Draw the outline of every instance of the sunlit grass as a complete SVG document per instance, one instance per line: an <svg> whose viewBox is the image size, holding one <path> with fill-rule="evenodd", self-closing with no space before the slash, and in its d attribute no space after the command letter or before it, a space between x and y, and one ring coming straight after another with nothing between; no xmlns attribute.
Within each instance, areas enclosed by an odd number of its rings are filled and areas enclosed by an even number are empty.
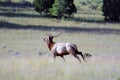
<svg viewBox="0 0 120 80"><path fill-rule="evenodd" d="M46 37L46 33L57 34L60 32L58 31L53 31L55 30L50 31L34 30L25 30L17 29L19 30L9 29L0 29L0 79L3 80L8 80L6 79L13 80L63 80L111 80L115 80L119 79L120 70L120 66L119 61L120 63L119 55L120 57L119 51L120 53L119 47L120 47L119 43L120 39L119 35L111 34L103 34L105 35L99 34L89 33L79 32L75 32L73 33L69 32L65 32L63 31L62 35L59 37L54 39L54 41L59 42L71 42L77 44L78 48L78 50L83 52L84 53L88 52L88 53L92 54L92 58L87 58L87 62L84 62L80 56L81 62L81 63L71 55L67 56L65 56L66 61L65 62L59 57L58 57L54 60L52 55L48 49L47 45L44 43L43 38Z"/></svg>
<svg viewBox="0 0 120 80"><path fill-rule="evenodd" d="M1 49L4 49L8 51L9 53L9 50L13 50L14 53L14 51L16 52L20 52L18 51L25 53L23 52L27 52L29 54L36 54L40 52L38 51L42 52L46 52L50 51L48 50L46 45L42 39L46 37L46 33L50 33L57 34L60 32L58 31L43 31L39 30L41 31L27 30L28 31L24 30L13 30L1 29L0 32L0 39ZM78 33L69 33L63 32L61 36L57 38L55 38L55 41L60 42L69 42L76 43L78 45L78 49L81 50L88 52L95 52L100 53L104 52L108 53L112 51L116 52L116 54L118 50L119 52L119 44L118 44L120 39L119 36L120 35L106 35L108 34L104 35L102 35L96 34L95 36L94 32L90 34L86 33L76 32ZM5 49L4 47L5 45ZM96 48L97 47L99 48Z"/></svg>
<svg viewBox="0 0 120 80"><path fill-rule="evenodd" d="M55 61L53 57L53 56L50 52L47 46L43 40L46 36L46 33L50 33L55 35L59 33L59 31L57 31L52 28L53 26L57 28L58 27L68 28L72 27L73 29L75 28L86 29L90 30L91 29L96 29L98 30L103 29L120 30L119 23L106 23L104 22L102 23L98 21L103 21L103 17L101 13L91 14L84 14L84 12L80 12L80 14L75 14L73 18L65 19L66 20L63 19L59 21L56 19L49 18L51 19L49 19L45 17L39 17L39 14L32 10L28 11L23 11L25 10L13 12L10 9L9 10L4 12L6 13L13 13L18 15L19 16L12 15L8 16L6 15L2 16L1 14L0 18L0 22L7 22L11 24L14 24L26 27L27 26L34 26L32 27L40 26L44 26L51 27L51 30L34 30L30 29L26 30L22 29L0 29L0 80L119 80L120 78L120 53L119 55L120 49L120 39L119 35L112 33L112 31L108 30L112 34L108 34L104 33L107 31L101 31L101 35L99 32L90 31L72 31L75 33L73 33L69 31L67 32L63 30L62 35L59 37L54 39L54 41L59 42L70 42L74 43L78 46L78 50L83 52L84 53L89 53L93 56L89 58L87 58L87 62L84 62L80 56L81 62L81 63L71 55L65 56L66 61L65 62L59 57L57 57ZM8 27L6 26L2 26L0 25L2 27ZM4 13L3 11L0 11L2 13ZM23 16L24 14L28 16ZM19 0L15 0L13 1L17 1Z"/></svg>
<svg viewBox="0 0 120 80"><path fill-rule="evenodd" d="M22 57L18 57L12 56L14 57L5 57L0 59L0 79L3 80L9 79L10 80L27 80L25 79L34 80L62 80L60 79L65 80L81 80L99 80L97 79L104 80L108 79L111 80L115 80L119 78L120 74L119 68L120 66L119 62L120 58L118 61L114 60L113 59L111 63L111 61L108 57L108 60L104 62L101 57L99 61L98 59L96 59L100 57L93 57L94 60L89 59L87 63L86 62L78 63L80 62L74 59L70 55L68 59L68 56L65 63L62 59L58 58L54 61L51 57L46 56L42 56Z"/></svg>

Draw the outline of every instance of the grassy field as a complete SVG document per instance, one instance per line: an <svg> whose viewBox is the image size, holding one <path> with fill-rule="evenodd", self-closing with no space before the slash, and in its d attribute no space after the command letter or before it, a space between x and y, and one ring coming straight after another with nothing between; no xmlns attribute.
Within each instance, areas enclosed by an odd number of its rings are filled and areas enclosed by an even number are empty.
<svg viewBox="0 0 120 80"><path fill-rule="evenodd" d="M98 12L96 13L81 12L76 14L73 18L70 18L66 20L63 20L59 21L55 19L50 19L41 16L32 9L30 8L16 8L8 6L9 7L0 6L0 80L120 80L120 26L119 28L120 23L108 22L104 22L102 14ZM72 56L71 55L65 56L66 61L65 62L59 57L58 57L54 60L52 55L48 49L46 44L44 43L43 38L47 37L45 33L57 34L61 31L59 30L62 30L62 35L59 37L54 39L54 41L59 42L71 42L77 44L78 48L78 50L83 52L84 53L89 53L93 56L92 57L86 58L87 62L84 62L80 56L79 56L81 60L81 63Z"/></svg>
<svg viewBox="0 0 120 80"><path fill-rule="evenodd" d="M77 80L119 80L120 76L120 56L119 52L120 42L119 44L120 39L119 35L110 34L112 35L104 34L105 35L96 34L92 34L76 32L73 33L63 32L61 36L60 37L55 39L55 41L60 42L72 42L77 44L79 50L84 52L83 53L87 52L93 55L91 56L93 57L87 58L87 62L82 61L80 64L73 56L69 55L65 57L66 61L65 63L61 58L57 57L55 61L54 60L52 55L43 41L43 38L46 37L45 33L51 33L48 31L44 31L24 30L15 30L1 29L0 32L0 80L27 80ZM59 32L55 32L56 34ZM79 58L82 60L81 57Z"/></svg>

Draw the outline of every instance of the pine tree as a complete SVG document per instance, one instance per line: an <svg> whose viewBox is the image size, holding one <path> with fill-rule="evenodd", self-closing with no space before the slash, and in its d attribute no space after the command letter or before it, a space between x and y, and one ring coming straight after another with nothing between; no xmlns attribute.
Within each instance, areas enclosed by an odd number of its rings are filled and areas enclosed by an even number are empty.
<svg viewBox="0 0 120 80"><path fill-rule="evenodd" d="M120 0L103 0L103 8L102 6L103 13L104 17L105 15L105 20L118 21L120 20Z"/></svg>
<svg viewBox="0 0 120 80"><path fill-rule="evenodd" d="M49 14L47 15L52 16L60 18L64 16L69 16L76 12L77 11L76 7L73 2L75 1L73 0L33 0L33 3L36 11L40 13L44 13L45 15Z"/></svg>
<svg viewBox="0 0 120 80"><path fill-rule="evenodd" d="M49 8L51 8L54 2L54 0L33 0L33 4L35 8L36 11L40 13L42 12L49 13Z"/></svg>
<svg viewBox="0 0 120 80"><path fill-rule="evenodd" d="M56 17L60 18L64 15L65 11L65 7L66 5L64 0L55 0L54 4L53 5L51 9L50 7L50 13L52 16L56 16Z"/></svg>

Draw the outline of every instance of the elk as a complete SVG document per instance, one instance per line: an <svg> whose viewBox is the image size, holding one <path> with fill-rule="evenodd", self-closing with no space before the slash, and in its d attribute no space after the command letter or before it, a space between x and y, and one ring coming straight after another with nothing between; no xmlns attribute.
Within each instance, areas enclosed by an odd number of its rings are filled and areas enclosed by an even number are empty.
<svg viewBox="0 0 120 80"><path fill-rule="evenodd" d="M58 43L53 41L53 38L58 37L60 36L62 32L59 33L58 35L54 36L50 34L46 34L48 37L43 39L46 42L49 49L53 55L55 60L56 56L60 56L61 58L63 58L64 61L66 60L64 59L64 55L69 55L70 54L73 55L75 58L78 59L80 63L81 61L79 58L78 55L81 55L81 56L83 58L84 61L86 61L82 53L83 53L78 51L76 44L73 44L73 43ZM77 54L79 54L77 55Z"/></svg>

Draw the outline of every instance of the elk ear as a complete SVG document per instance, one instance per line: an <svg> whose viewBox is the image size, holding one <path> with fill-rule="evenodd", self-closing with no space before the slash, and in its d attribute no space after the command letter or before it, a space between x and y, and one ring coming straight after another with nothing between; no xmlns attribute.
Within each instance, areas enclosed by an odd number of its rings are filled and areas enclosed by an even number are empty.
<svg viewBox="0 0 120 80"><path fill-rule="evenodd" d="M46 38L42 39L46 42L47 42L47 39Z"/></svg>

